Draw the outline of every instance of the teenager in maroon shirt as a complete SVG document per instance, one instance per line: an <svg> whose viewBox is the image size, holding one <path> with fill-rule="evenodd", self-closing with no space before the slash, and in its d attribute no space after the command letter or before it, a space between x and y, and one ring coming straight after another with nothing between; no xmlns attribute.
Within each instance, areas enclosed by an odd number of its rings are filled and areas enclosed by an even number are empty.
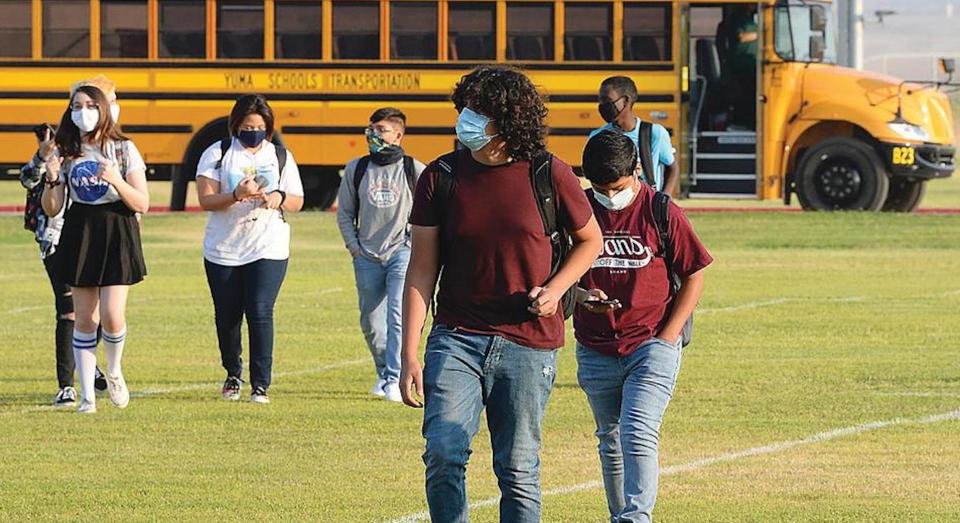
<svg viewBox="0 0 960 523"><path fill-rule="evenodd" d="M478 432L481 410L486 410L493 451L493 463L501 491L500 520L521 523L540 521L539 454L542 416L556 376L556 350L564 344L564 323L559 300L590 266L600 250L600 233L585 195L570 167L553 158L551 166L560 223L570 234L575 245L556 273L551 275L551 243L544 231L530 176L531 160L544 149L546 108L534 85L519 70L503 67L480 67L461 79L452 97L458 113L457 137L469 150L441 158L453 171L452 191L438 190L439 160L428 166L418 182L412 214L412 252L404 292L401 391L405 404L424 408L426 491L432 522L467 521L465 473L472 438ZM419 364L417 351L429 304L442 266L435 323L427 341L424 368ZM422 406L410 388L425 399Z"/></svg>
<svg viewBox="0 0 960 523"><path fill-rule="evenodd" d="M633 174L638 161L634 141L621 133L604 131L589 139L583 155L583 171L594 189L587 194L603 234L603 251L579 283L574 325L577 339L578 382L587 395L596 423L602 472L611 522L650 522L657 492L659 470L658 447L660 426L677 379L682 353L681 329L694 310L703 290L703 270L713 260L700 242L681 209L670 201L668 227L673 249L672 272L680 278L681 285L674 298L654 215L654 189L643 183Z"/></svg>

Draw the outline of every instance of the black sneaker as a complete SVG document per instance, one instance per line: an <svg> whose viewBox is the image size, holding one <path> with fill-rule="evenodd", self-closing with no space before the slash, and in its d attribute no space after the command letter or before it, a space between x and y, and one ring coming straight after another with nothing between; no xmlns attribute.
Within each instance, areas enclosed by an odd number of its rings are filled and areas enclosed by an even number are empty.
<svg viewBox="0 0 960 523"><path fill-rule="evenodd" d="M224 400L233 401L240 400L242 380L238 377L228 376L223 385L221 393Z"/></svg>
<svg viewBox="0 0 960 523"><path fill-rule="evenodd" d="M251 402L256 403L263 404L267 404L271 402L268 396L267 390L261 386L254 387L251 396Z"/></svg>
<svg viewBox="0 0 960 523"><path fill-rule="evenodd" d="M97 366L95 369L95 375L94 386L96 391L102 392L107 390L107 384L106 377Z"/></svg>
<svg viewBox="0 0 960 523"><path fill-rule="evenodd" d="M68 386L59 390L55 397L52 405L56 408L66 408L75 406L77 401L77 393L73 386Z"/></svg>

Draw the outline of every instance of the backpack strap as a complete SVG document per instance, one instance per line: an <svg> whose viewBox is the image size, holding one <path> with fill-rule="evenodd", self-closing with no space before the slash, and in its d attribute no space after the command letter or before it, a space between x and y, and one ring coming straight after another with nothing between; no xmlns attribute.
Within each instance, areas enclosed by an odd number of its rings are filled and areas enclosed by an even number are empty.
<svg viewBox="0 0 960 523"><path fill-rule="evenodd" d="M114 142L114 155L123 180L126 176L129 165L128 160L128 140L119 140Z"/></svg>
<svg viewBox="0 0 960 523"><path fill-rule="evenodd" d="M642 175L646 183L652 187L656 188L655 167L652 157L652 134L653 124L641 119L639 133L639 153L642 170Z"/></svg>
<svg viewBox="0 0 960 523"><path fill-rule="evenodd" d="M287 160L287 156L288 156L286 148L280 143L274 142L275 151L278 161L278 188L283 175L284 170Z"/></svg>
<svg viewBox="0 0 960 523"><path fill-rule="evenodd" d="M367 155L360 158L355 165L353 172L353 183L355 191L355 204L356 216L355 221L357 223L360 212L359 208L360 204L360 189L362 181L366 173L370 160L370 156Z"/></svg>
<svg viewBox="0 0 960 523"><path fill-rule="evenodd" d="M662 249L664 253L664 260L670 284L671 294L675 296L679 289L679 281L673 270L674 257L673 246L669 232L669 205L671 200L670 196L665 193L658 191L654 196L653 207L654 219Z"/></svg>
<svg viewBox="0 0 960 523"><path fill-rule="evenodd" d="M456 183L457 150L439 157L436 161L437 168L435 172L433 202L438 216L445 217L448 211L454 191ZM439 268L438 279L442 275L445 253L450 250L450 246L445 246L441 238L439 245ZM437 298L436 294L431 298L430 308L433 318L437 316L436 308Z"/></svg>
<svg viewBox="0 0 960 523"><path fill-rule="evenodd" d="M530 172L531 182L546 235L553 242L558 234L558 207L551 167L552 161L552 155L546 151L541 151L530 160Z"/></svg>
<svg viewBox="0 0 960 523"><path fill-rule="evenodd" d="M414 160L411 156L404 155L403 160L403 167L407 185L411 193L414 194L416 186L416 170Z"/></svg>
<svg viewBox="0 0 960 523"><path fill-rule="evenodd" d="M217 170L221 169L223 161L225 155L229 150L232 144L232 137L227 137L223 138L220 142L221 157L217 161L215 167Z"/></svg>

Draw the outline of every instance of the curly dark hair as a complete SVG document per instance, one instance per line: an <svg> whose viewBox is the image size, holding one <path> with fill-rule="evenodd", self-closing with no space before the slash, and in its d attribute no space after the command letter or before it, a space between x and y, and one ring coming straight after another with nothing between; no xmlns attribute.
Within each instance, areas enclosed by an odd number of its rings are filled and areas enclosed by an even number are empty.
<svg viewBox="0 0 960 523"><path fill-rule="evenodd" d="M582 167L585 177L595 185L607 185L615 182L624 176L632 176L638 163L636 146L632 139L621 133L613 131L602 131L589 139L583 152L582 161Z"/></svg>
<svg viewBox="0 0 960 523"><path fill-rule="evenodd" d="M547 113L543 98L531 80L516 68L505 66L479 66L463 77L457 84L452 96L452 100L458 112L468 107L490 118L498 127L500 136L505 140L511 156L517 160L530 160L539 152L545 150L545 139L547 132L545 121Z"/></svg>

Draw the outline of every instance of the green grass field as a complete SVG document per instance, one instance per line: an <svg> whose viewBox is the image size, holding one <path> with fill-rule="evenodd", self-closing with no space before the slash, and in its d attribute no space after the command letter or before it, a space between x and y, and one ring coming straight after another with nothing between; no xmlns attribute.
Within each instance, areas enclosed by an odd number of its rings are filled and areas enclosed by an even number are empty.
<svg viewBox="0 0 960 523"><path fill-rule="evenodd" d="M277 341L271 406L223 402L217 397L223 376L216 347L212 308L201 265L202 214L147 216L143 224L149 278L131 291L125 370L134 397L126 410L117 410L103 397L95 417L47 409L55 391L51 294L32 239L17 216L0 216L0 333L3 363L0 373L0 521L208 521L219 520L367 522L393 521L425 510L419 411L367 397L374 373L359 331L352 272L331 214L310 212L291 218L294 237L290 269L276 309ZM697 318L694 344L687 350L677 391L663 427L662 463L665 468L656 514L658 521L761 522L786 521L959 521L960 510L960 216L867 214L699 213L690 217L716 259ZM605 515L591 416L575 378L575 362L569 341L546 417L543 456L544 522L601 522ZM480 431L468 477L473 521L496 522L496 481L490 469L488 433Z"/></svg>

